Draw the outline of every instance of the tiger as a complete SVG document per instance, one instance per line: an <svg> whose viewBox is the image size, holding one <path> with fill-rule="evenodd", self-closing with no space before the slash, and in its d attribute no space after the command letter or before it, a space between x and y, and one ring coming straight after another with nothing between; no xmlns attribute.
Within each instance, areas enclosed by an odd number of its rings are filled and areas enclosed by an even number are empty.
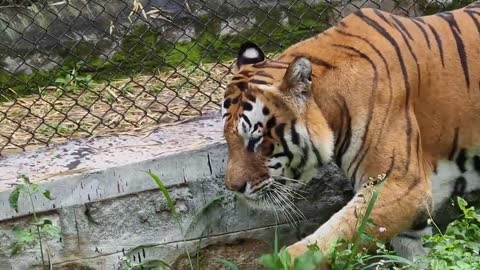
<svg viewBox="0 0 480 270"><path fill-rule="evenodd" d="M290 46L281 52L278 57L268 58L259 46L249 40L240 46L233 68L233 74L226 87L222 104L223 133L228 151L224 183L227 189L237 194L253 207L272 208L268 202L279 189L291 195L301 186L309 183L326 163L336 163L351 182L354 192L353 198L312 233L287 246L288 253L294 258L306 252L313 243L325 254L340 239L351 241L355 235L357 220L356 210L365 206L366 185L374 177L382 174L384 180L370 217L375 225L368 232L375 238L391 245L399 255L411 258L428 252L421 242L422 236L432 234L430 218L447 201L456 196L480 189L480 0L462 8L426 16L406 17L371 8L363 8L346 16L333 26L316 35Z"/></svg>

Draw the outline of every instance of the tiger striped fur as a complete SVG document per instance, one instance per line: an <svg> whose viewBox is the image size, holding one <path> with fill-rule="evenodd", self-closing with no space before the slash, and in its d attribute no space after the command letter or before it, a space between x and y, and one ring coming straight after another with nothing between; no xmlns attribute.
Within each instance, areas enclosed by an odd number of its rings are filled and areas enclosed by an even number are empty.
<svg viewBox="0 0 480 270"><path fill-rule="evenodd" d="M480 1L463 8L428 16L413 18L400 17L375 9L362 9L348 16L322 33L288 48L276 60L268 60L255 44L247 43L240 48L235 74L227 88L223 104L224 133L228 147L228 162L225 183L229 189L239 193L252 205L260 207L277 206L293 213L294 209L289 203L296 189L311 180L321 165L331 161L336 162L351 180L356 192L352 200L311 235L287 248L294 257L305 252L309 242L315 242L324 253L334 241L340 238L350 240L354 235L357 220L355 210L365 203L363 186L370 178L384 173L387 179L371 216L377 227L370 230L374 237L391 243L403 256L411 257L426 252L421 245L420 236L429 232L427 221L430 212L435 211L452 196L480 188Z"/></svg>

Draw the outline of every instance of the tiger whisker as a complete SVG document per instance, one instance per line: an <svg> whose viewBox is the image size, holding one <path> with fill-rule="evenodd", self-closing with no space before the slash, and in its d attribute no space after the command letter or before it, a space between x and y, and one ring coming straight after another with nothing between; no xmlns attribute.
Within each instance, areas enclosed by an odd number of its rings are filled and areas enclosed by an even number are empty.
<svg viewBox="0 0 480 270"><path fill-rule="evenodd" d="M290 212L283 206L282 202L278 196L277 193L273 192L271 193L272 197L278 206L278 207L284 216L288 224L290 225L294 223L294 219Z"/></svg>
<svg viewBox="0 0 480 270"><path fill-rule="evenodd" d="M298 192L301 190L296 189L296 188L285 185L276 182L271 185L273 185L278 188L281 189L287 193L289 193L289 196L293 197L295 199L301 199L309 201L308 200L308 199L303 196L303 195Z"/></svg>
<svg viewBox="0 0 480 270"><path fill-rule="evenodd" d="M266 193L266 197L265 201L268 203L269 207L274 210L274 214L276 218L276 222L277 224L281 222L280 221L277 210L277 206L276 208L275 205L272 199L270 194L268 193Z"/></svg>
<svg viewBox="0 0 480 270"><path fill-rule="evenodd" d="M304 220L306 220L306 218L304 214L301 211L288 197L285 193L278 193L279 196L281 196L286 204L298 218L300 218ZM299 219L298 221L300 221Z"/></svg>
<svg viewBox="0 0 480 270"><path fill-rule="evenodd" d="M282 193L281 191L276 193L279 200L283 202L283 205L285 205L285 211L289 212L290 215L296 218L293 218L293 220L300 221L300 219L303 215L300 211L300 214L298 208L295 207L283 192Z"/></svg>
<svg viewBox="0 0 480 270"><path fill-rule="evenodd" d="M274 179L284 180L289 181L307 186L308 184L303 182L299 180L294 179L283 176L275 176Z"/></svg>

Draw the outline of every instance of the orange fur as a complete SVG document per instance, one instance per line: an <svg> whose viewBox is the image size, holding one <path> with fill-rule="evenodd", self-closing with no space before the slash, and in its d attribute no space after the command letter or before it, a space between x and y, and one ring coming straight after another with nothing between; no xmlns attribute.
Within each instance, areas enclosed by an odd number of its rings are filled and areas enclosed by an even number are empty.
<svg viewBox="0 0 480 270"><path fill-rule="evenodd" d="M272 146L282 143L277 133L266 130L272 136L266 136L258 151L248 152L243 141L237 133L238 122L243 109L240 105L249 93L264 104L276 117L276 125L284 122L287 126L294 118L305 126L314 145L336 144L331 159L336 161L355 185L358 194L345 207L319 228L316 233L289 247L291 255L298 255L306 251L307 240L315 240L323 252L338 238L351 239L355 231L356 218L354 210L365 203L358 195L364 192L361 187L369 178L383 173L387 174L387 180L371 217L377 225L387 228L383 233L373 229L374 236L387 241L409 228L432 205L431 176L438 161L451 159L458 149L480 148L480 27L480 4L478 2L468 7L451 12L418 18L404 18L373 9L363 9L345 18L337 25L316 36L292 46L284 51L278 59L240 66L237 79L230 82L225 98L232 99L238 96L241 100L224 111L231 114L225 122L225 135L229 149L229 160L226 179L227 186L241 186L248 182L258 183L270 174L264 163ZM301 56L309 58L312 66L312 80L304 103L290 88L288 65ZM240 89L238 82L250 82L245 89Z"/></svg>

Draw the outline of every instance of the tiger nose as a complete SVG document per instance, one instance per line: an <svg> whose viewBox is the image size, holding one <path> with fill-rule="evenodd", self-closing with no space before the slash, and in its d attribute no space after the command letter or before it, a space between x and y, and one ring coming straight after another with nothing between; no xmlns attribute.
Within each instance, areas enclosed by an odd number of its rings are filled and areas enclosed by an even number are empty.
<svg viewBox="0 0 480 270"><path fill-rule="evenodd" d="M247 183L245 182L246 183L232 184L227 185L227 188L232 191L235 191L240 193L244 193L246 189Z"/></svg>

